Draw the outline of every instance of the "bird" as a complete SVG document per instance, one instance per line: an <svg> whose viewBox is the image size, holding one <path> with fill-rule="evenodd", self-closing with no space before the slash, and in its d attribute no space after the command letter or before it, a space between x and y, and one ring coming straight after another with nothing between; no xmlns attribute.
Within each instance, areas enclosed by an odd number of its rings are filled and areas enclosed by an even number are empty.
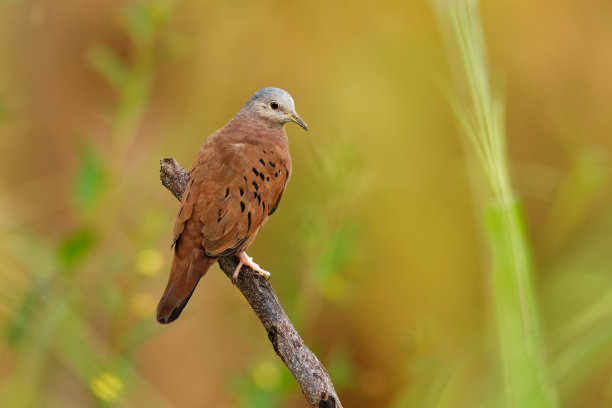
<svg viewBox="0 0 612 408"><path fill-rule="evenodd" d="M174 227L172 245L174 253L167 285L157 307L157 321L162 324L170 323L177 319L188 302L201 278L220 257L238 255L239 262L232 277L235 283L244 264L268 280L271 274L262 269L245 252L269 218L276 210L291 175L292 165L288 140L284 125L292 121L308 132L308 126L296 112L293 98L287 91L273 87L266 87L256 91L241 109L222 127L206 138L193 162Z"/></svg>

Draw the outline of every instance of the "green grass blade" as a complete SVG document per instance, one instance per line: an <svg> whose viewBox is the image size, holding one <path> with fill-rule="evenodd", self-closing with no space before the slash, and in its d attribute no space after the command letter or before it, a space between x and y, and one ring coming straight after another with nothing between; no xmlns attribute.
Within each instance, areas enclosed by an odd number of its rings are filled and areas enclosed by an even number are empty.
<svg viewBox="0 0 612 408"><path fill-rule="evenodd" d="M477 0L447 1L439 0L435 3L440 19L441 27L448 30L447 35L453 68L461 71L459 87L466 94L464 99L451 98L451 103L460 125L473 149L490 187L490 195L483 199L483 206L488 209L485 217L487 242L491 252L491 285L493 309L499 344L499 355L505 387L506 405L513 407L554 407L558 405L557 396L546 365L542 346L541 331L533 286L533 272L530 249L525 228L521 205L512 190L506 151L503 104L490 85L483 34Z"/></svg>

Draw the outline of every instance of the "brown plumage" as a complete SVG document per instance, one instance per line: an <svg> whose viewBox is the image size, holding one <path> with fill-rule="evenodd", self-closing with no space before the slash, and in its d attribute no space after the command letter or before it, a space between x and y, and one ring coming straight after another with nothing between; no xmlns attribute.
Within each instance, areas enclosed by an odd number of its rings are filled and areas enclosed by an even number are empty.
<svg viewBox="0 0 612 408"><path fill-rule="evenodd" d="M218 257L239 254L241 262L233 276L237 277L241 265L246 264L263 274L268 274L251 261L244 252L254 240L258 232L278 205L291 174L291 160L284 123L294 121L307 130L307 126L295 112L293 100L287 92L277 88L263 88L255 93L243 108L226 125L209 136L203 144L194 161L175 224L173 241L174 256L167 286L157 308L157 320L161 323L170 323L178 317L191 296L198 282Z"/></svg>

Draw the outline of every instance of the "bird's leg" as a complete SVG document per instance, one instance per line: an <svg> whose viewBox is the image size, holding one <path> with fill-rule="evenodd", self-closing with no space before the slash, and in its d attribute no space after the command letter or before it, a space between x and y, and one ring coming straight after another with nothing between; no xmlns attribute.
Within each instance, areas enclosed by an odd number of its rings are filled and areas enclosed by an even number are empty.
<svg viewBox="0 0 612 408"><path fill-rule="evenodd" d="M244 264L249 267L258 274L262 276L266 279L270 279L270 273L264 270L257 264L243 251L238 255L239 259L239 263L234 272L232 278L235 282L238 277L241 268Z"/></svg>

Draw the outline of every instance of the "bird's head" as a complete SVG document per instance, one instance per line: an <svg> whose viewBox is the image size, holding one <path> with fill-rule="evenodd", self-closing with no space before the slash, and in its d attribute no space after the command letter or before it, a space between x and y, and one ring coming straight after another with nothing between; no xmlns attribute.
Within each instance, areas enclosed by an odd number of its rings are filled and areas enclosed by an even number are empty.
<svg viewBox="0 0 612 408"><path fill-rule="evenodd" d="M291 121L296 123L308 132L308 126L295 111L295 107L293 99L288 92L279 88L269 87L265 87L255 92L243 109L256 113L260 117L269 122L281 125Z"/></svg>

